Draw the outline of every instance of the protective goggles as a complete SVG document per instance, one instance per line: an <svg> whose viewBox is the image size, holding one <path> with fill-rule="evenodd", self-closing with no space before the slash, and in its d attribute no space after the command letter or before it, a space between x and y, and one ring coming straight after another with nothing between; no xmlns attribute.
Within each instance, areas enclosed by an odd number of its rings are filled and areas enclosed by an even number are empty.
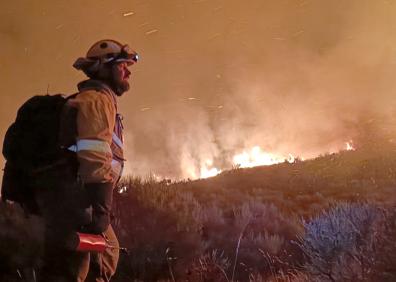
<svg viewBox="0 0 396 282"><path fill-rule="evenodd" d="M129 46L128 45L124 45L121 49L121 52L115 56L113 60L117 62L123 62L121 61L132 62L132 61L137 62L139 59L138 53L133 50L130 50Z"/></svg>

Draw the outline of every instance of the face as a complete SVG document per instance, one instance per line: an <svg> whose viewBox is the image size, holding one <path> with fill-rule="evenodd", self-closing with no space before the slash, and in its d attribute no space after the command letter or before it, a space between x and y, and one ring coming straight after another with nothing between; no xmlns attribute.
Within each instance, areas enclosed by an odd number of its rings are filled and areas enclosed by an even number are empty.
<svg viewBox="0 0 396 282"><path fill-rule="evenodd" d="M132 65L134 63L121 62L113 65L111 72L112 72L112 83L116 89L115 90L117 91L115 91L118 96L120 96L125 92L129 90L130 86L128 81L130 77L131 73L128 67Z"/></svg>

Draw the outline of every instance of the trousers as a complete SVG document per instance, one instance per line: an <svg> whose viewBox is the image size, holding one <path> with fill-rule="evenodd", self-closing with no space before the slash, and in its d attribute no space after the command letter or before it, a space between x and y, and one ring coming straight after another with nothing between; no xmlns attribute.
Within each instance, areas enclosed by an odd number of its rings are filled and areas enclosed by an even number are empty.
<svg viewBox="0 0 396 282"><path fill-rule="evenodd" d="M115 248L109 248L101 253L77 252L71 245L71 239L80 230L82 226L89 224L91 219L83 185L77 181L74 172L68 169L60 171L48 172L45 176L36 178L36 186L43 185L36 190L36 199L45 225L43 262L42 267L39 272L39 282L89 282L93 281L98 282L108 282L115 273L119 257L119 244L111 224L102 235L107 239L109 245Z"/></svg>

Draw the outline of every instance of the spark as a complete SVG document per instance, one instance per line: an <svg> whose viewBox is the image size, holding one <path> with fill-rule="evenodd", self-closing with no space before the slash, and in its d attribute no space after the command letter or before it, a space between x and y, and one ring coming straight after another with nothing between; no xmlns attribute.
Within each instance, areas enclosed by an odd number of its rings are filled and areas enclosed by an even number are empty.
<svg viewBox="0 0 396 282"><path fill-rule="evenodd" d="M304 30L301 30L296 32L291 36L295 37L299 37L298 36L304 33Z"/></svg>
<svg viewBox="0 0 396 282"><path fill-rule="evenodd" d="M197 99L193 97L190 97L186 99L190 100L197 100Z"/></svg>
<svg viewBox="0 0 396 282"><path fill-rule="evenodd" d="M130 11L131 12L127 12L123 14L124 17L128 17L129 16L134 15L134 12Z"/></svg>
<svg viewBox="0 0 396 282"><path fill-rule="evenodd" d="M223 105L221 105L217 106L218 109L222 109L223 107Z"/></svg>
<svg viewBox="0 0 396 282"><path fill-rule="evenodd" d="M150 107L145 107L141 109L142 112L147 111L151 109Z"/></svg>
<svg viewBox="0 0 396 282"><path fill-rule="evenodd" d="M158 30L157 29L153 29L151 30L146 32L146 35L148 35L158 32Z"/></svg>
<svg viewBox="0 0 396 282"><path fill-rule="evenodd" d="M57 28L54 29L58 30L61 29L64 25L65 24L61 24L55 27Z"/></svg>
<svg viewBox="0 0 396 282"><path fill-rule="evenodd" d="M76 35L75 37L74 35L73 42L81 41L80 40L80 35Z"/></svg>

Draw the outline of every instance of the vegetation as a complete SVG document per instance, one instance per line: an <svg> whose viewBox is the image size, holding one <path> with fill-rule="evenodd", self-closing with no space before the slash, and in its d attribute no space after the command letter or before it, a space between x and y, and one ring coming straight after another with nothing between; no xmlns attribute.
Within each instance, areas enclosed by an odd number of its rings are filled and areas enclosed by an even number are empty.
<svg viewBox="0 0 396 282"><path fill-rule="evenodd" d="M121 246L129 248L129 253L121 255L118 272L113 281L353 281L396 281L396 245L393 241L396 235L395 189L396 177L396 151L391 143L379 148L366 148L321 156L313 160L247 169L234 169L209 179L174 183L166 180L158 182L151 178L144 180L132 177L123 180L114 195L114 224ZM18 281L18 275L34 276L21 273L27 269L37 269L40 265L41 231L38 217L27 219L16 206L2 203L0 207L0 261L0 281ZM35 232L30 231L29 226L35 226Z"/></svg>

